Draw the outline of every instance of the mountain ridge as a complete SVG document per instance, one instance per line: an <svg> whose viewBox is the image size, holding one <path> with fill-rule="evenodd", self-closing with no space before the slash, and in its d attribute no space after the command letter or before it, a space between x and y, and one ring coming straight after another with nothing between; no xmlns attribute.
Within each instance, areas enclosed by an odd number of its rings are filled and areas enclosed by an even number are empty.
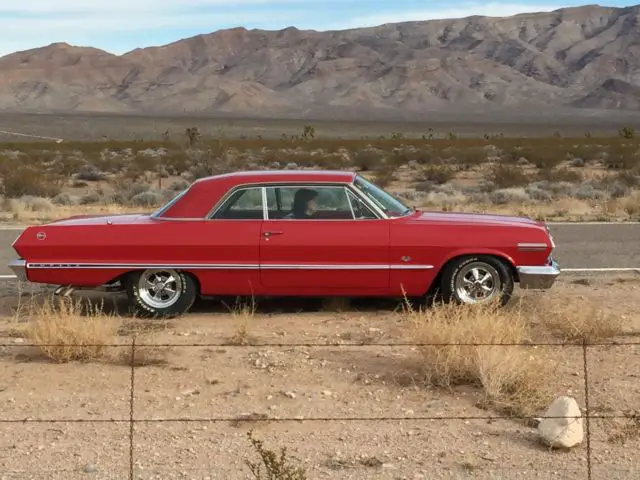
<svg viewBox="0 0 640 480"><path fill-rule="evenodd" d="M508 17L469 16L464 18L391 23L370 27L323 31L297 29L265 30L236 27L182 39L164 45L137 48L120 55L88 46L76 46L61 42L0 57L0 111L34 110L44 111L172 113L178 112L247 114L256 116L337 114L346 109L365 118L371 111L392 117L419 115L427 111L532 108L550 109L637 110L640 106L640 5L610 8L592 4L546 12L524 13Z"/></svg>

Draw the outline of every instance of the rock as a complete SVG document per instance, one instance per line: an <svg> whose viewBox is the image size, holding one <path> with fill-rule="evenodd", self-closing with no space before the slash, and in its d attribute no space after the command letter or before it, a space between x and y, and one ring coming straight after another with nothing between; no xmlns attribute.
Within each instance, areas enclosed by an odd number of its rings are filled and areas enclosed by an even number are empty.
<svg viewBox="0 0 640 480"><path fill-rule="evenodd" d="M571 448L581 443L584 439L583 418L578 403L573 397L561 396L554 401L545 413L543 417L558 417L556 418L543 418L538 427L538 432L543 442L552 447L556 447Z"/></svg>

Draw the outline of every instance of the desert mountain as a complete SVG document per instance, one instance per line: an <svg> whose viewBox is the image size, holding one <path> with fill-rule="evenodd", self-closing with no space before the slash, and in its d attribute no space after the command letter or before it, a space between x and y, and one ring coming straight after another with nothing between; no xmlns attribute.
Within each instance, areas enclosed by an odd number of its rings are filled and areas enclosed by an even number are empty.
<svg viewBox="0 0 640 480"><path fill-rule="evenodd" d="M10 54L0 58L0 109L6 110L205 113L232 113L258 115L311 114L324 111L363 112L371 111L417 113L427 110L456 110L534 106L538 108L638 109L640 105L640 6L617 8L589 5L546 13L534 13L505 17L475 17L390 24L369 28L321 32L289 28L279 31L229 29L185 39L160 47L141 48L119 56L101 50L57 43L41 48Z"/></svg>

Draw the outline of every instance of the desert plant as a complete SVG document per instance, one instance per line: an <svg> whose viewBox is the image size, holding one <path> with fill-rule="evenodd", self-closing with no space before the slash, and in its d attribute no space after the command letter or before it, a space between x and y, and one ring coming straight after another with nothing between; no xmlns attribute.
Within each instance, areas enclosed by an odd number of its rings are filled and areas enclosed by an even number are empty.
<svg viewBox="0 0 640 480"><path fill-rule="evenodd" d="M57 297L57 302L48 297L42 304L31 307L29 316L30 320L25 329L25 334L40 350L47 357L56 362L62 363L76 360L81 361L92 361L97 359L105 353L106 349L116 336L121 323L117 316L104 314L102 308L88 304L85 310L80 300L64 297Z"/></svg>
<svg viewBox="0 0 640 480"><path fill-rule="evenodd" d="M503 189L501 188L520 187L528 185L531 181L530 177L520 168L515 166L502 164L495 164L490 170L487 176L487 180L492 184L494 188Z"/></svg>
<svg viewBox="0 0 640 480"><path fill-rule="evenodd" d="M619 133L620 137L627 139L631 139L635 137L635 130L633 127L629 126L625 126L619 130Z"/></svg>
<svg viewBox="0 0 640 480"><path fill-rule="evenodd" d="M530 329L525 319L518 310L506 310L495 304L468 306L452 304L438 305L426 310L416 310L406 303L405 312L415 341L421 344L420 351L422 358L420 365L426 381L431 385L449 388L459 385L472 385L481 389L483 396L480 405L493 407L501 411L520 416L530 416L548 402L549 394L545 381L552 366L538 351L534 357L525 345L530 342Z"/></svg>
<svg viewBox="0 0 640 480"><path fill-rule="evenodd" d="M260 457L261 463L244 460L256 480L306 480L307 476L305 470L300 467L295 467L289 464L286 447L282 448L279 457L275 452L264 447L263 441L253 438L253 432L249 431L247 435L251 444Z"/></svg>

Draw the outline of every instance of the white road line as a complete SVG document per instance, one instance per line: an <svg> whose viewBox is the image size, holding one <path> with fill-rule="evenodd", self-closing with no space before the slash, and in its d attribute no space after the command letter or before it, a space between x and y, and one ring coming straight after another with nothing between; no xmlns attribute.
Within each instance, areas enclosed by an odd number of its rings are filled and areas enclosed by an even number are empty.
<svg viewBox="0 0 640 480"><path fill-rule="evenodd" d="M623 222L612 221L610 222L595 221L593 222L544 222L548 225L567 226L571 225L572 226L581 226L600 225L612 226L635 225L640 225L640 222L635 221Z"/></svg>
<svg viewBox="0 0 640 480"><path fill-rule="evenodd" d="M15 275L0 275L0 279L14 279L18 277Z"/></svg>
<svg viewBox="0 0 640 480"><path fill-rule="evenodd" d="M618 272L631 271L640 272L640 267L635 268L561 268L561 272Z"/></svg>

